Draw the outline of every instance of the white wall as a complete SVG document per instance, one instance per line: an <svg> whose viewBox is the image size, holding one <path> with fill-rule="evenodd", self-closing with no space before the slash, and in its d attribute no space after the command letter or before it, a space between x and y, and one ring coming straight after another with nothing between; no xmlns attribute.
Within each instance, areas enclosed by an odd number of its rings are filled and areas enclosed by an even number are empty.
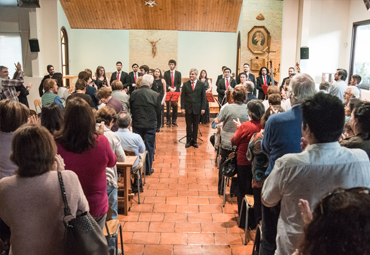
<svg viewBox="0 0 370 255"><path fill-rule="evenodd" d="M197 68L199 72L204 68L207 72L209 78L212 78L213 86L213 92L216 92L215 82L218 75L222 73L221 69L223 65L230 67L234 73L235 72L236 64L236 59L237 37L235 33L211 32L191 32L179 31L178 36L178 70L182 73L182 77L187 77L191 68Z"/></svg>

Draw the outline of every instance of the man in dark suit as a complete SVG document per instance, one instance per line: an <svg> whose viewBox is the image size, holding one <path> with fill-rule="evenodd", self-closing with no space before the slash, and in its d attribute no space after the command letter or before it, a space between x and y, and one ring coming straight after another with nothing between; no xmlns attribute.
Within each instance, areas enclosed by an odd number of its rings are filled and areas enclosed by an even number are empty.
<svg viewBox="0 0 370 255"><path fill-rule="evenodd" d="M263 91L262 85L266 85L269 86L271 81L271 77L268 75L268 71L266 67L262 67L259 72L259 77L257 77L257 87L256 85L258 92L258 99L264 100L265 99L265 95Z"/></svg>
<svg viewBox="0 0 370 255"><path fill-rule="evenodd" d="M198 148L197 139L198 130L198 126L200 118L200 115L205 113L206 103L205 88L205 84L198 80L197 79L198 73L197 69L194 68L189 71L190 80L184 83L183 86L181 96L181 110L184 115L185 113L186 125L186 130L187 142L184 148L188 148L191 146Z"/></svg>
<svg viewBox="0 0 370 255"><path fill-rule="evenodd" d="M126 72L122 71L122 62L118 61L116 64L116 67L117 71L113 73L110 80L110 83L111 85L114 80L120 80L122 83L127 94L127 89L130 84L130 82L128 74Z"/></svg>
<svg viewBox="0 0 370 255"><path fill-rule="evenodd" d="M51 78L52 78L52 77L54 73L54 67L51 65L47 65L47 69L48 75L45 75L42 80L39 87L39 94L41 98L44 93L43 90L43 85L45 80Z"/></svg>
<svg viewBox="0 0 370 255"><path fill-rule="evenodd" d="M223 74L225 69L226 68L228 67L224 66L222 68L222 74L218 75L216 82L216 86L218 82L218 81L222 79L223 78L224 78Z"/></svg>
<svg viewBox="0 0 370 255"><path fill-rule="evenodd" d="M233 89L236 85L236 81L230 77L231 71L231 69L226 67L223 74L224 78L220 79L216 85L217 85L218 99L220 103L221 103L225 95L225 92L229 89L230 85Z"/></svg>
<svg viewBox="0 0 370 255"><path fill-rule="evenodd" d="M139 76L141 76L142 75L138 72L139 68L138 64L134 63L132 66L132 72L129 73L129 78L130 82L128 92L128 94L130 94L135 90L136 82Z"/></svg>
<svg viewBox="0 0 370 255"><path fill-rule="evenodd" d="M164 73L164 80L166 81L167 91L168 92L180 92L181 80L181 73L175 70L176 65L176 61L172 59L170 59L168 64L170 69ZM176 126L177 126L178 102L171 101L166 101L167 115L166 113L167 118L167 122L166 124L170 126L171 124L171 107L172 109L172 124Z"/></svg>
<svg viewBox="0 0 370 255"><path fill-rule="evenodd" d="M251 73L250 72L250 65L247 63L246 62L243 66L243 70L246 75L247 79L247 80L251 81L254 85L254 89L253 94L256 95L256 83L255 76ZM240 84L240 75L243 73L240 73L237 78L237 84Z"/></svg>
<svg viewBox="0 0 370 255"><path fill-rule="evenodd" d="M280 87L280 91L282 89L284 85L286 80L293 77L294 72L295 74L295 69L294 67L290 67L288 70L288 77L286 77L284 78Z"/></svg>

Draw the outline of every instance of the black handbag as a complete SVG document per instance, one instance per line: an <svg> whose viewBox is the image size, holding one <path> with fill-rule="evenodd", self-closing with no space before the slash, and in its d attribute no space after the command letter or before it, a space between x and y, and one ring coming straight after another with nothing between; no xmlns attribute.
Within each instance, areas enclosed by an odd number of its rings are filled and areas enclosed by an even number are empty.
<svg viewBox="0 0 370 255"><path fill-rule="evenodd" d="M65 219L64 221L66 229L64 238L65 242L64 249L64 254L69 255L108 255L108 247L106 239L102 230L95 220L90 214L89 212L84 212L74 218L72 214L68 205L65 189L61 172L58 170L58 177L64 204L64 211ZM72 218L70 221L66 220L66 218Z"/></svg>
<svg viewBox="0 0 370 255"><path fill-rule="evenodd" d="M223 175L227 177L232 177L237 173L236 166L237 162L236 161L236 152L231 152L233 153L230 153L227 159L221 164L220 168L222 172Z"/></svg>

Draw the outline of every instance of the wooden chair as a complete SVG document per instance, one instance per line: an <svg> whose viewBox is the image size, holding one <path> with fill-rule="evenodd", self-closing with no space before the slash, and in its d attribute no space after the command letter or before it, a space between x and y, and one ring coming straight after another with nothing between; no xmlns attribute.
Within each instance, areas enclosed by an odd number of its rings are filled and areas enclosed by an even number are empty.
<svg viewBox="0 0 370 255"><path fill-rule="evenodd" d="M246 210L245 227L245 241L244 245L247 245L248 241L247 235L248 233L248 221L249 209L253 207L254 205L254 199L253 195L245 195L242 201L241 207L240 208L240 212L238 225L240 225L239 222L240 224L241 217L243 213L244 204L245 204Z"/></svg>
<svg viewBox="0 0 370 255"><path fill-rule="evenodd" d="M233 177L228 177L223 175L223 207L225 207L226 199L226 186L230 186L229 183L231 179L235 177L236 179L237 175L236 173Z"/></svg>
<svg viewBox="0 0 370 255"><path fill-rule="evenodd" d="M104 234L107 239L110 238L114 238L115 240L116 250L115 254L118 254L118 231L120 235L121 249L122 255L124 254L123 241L122 232L122 228L120 223L118 219L111 219L113 220L106 221L105 225Z"/></svg>
<svg viewBox="0 0 370 255"><path fill-rule="evenodd" d="M37 107L39 107L41 113L42 107L41 100L39 99L35 99L34 102L35 109L37 114L38 114Z"/></svg>
<svg viewBox="0 0 370 255"><path fill-rule="evenodd" d="M262 221L261 223L257 225L256 229L256 233L255 240L254 239L252 254L256 254L257 255L261 254L261 248L262 232Z"/></svg>
<svg viewBox="0 0 370 255"><path fill-rule="evenodd" d="M136 173L137 177L138 195L138 204L140 204L140 181L142 178L143 172L144 174L144 182L143 187L145 184L145 175L146 177L145 168L145 161L147 153L147 151L145 151L143 155L143 165L141 169ZM136 152L130 151L125 150L126 157L127 156L136 156L135 153Z"/></svg>

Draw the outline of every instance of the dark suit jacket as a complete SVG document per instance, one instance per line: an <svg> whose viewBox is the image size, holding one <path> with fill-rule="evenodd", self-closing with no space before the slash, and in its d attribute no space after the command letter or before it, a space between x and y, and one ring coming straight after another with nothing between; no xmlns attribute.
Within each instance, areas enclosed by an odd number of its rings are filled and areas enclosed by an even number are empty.
<svg viewBox="0 0 370 255"><path fill-rule="evenodd" d="M92 107L95 108L97 110L98 110L97 105L99 104L99 100L97 99L95 95L96 93L96 89L93 87L89 85L87 85L85 94L89 95L91 98L92 102L94 106Z"/></svg>
<svg viewBox="0 0 370 255"><path fill-rule="evenodd" d="M280 89L282 89L284 84L285 84L285 81L290 78L288 77L290 76L286 77L283 79L281 86L280 84Z"/></svg>
<svg viewBox="0 0 370 255"><path fill-rule="evenodd" d="M39 94L41 98L44 93L43 90L43 85L45 80L49 78L50 78L52 77L48 74L49 75L45 75L42 80L39 87Z"/></svg>
<svg viewBox="0 0 370 255"><path fill-rule="evenodd" d="M259 92L258 97L258 99L262 99L262 101L265 97L265 95L262 88L262 85L264 85L263 77L262 76L258 76L260 77L257 77L257 85L256 87ZM268 75L266 75L266 82L267 86L269 86L271 81L271 77Z"/></svg>
<svg viewBox="0 0 370 255"><path fill-rule="evenodd" d="M131 85L135 83L134 71L133 73L133 71L129 73L129 87L128 94L130 94L134 91L136 87ZM141 76L141 73L138 72L138 76L137 78Z"/></svg>
<svg viewBox="0 0 370 255"><path fill-rule="evenodd" d="M123 71L121 71L120 77L120 81L121 81L125 89L126 88L128 87L130 82L129 77L127 73ZM117 71L113 73L112 74L110 81L110 83L111 85L113 81L117 79Z"/></svg>
<svg viewBox="0 0 370 255"><path fill-rule="evenodd" d="M23 84L19 86L17 86L15 87L17 92L20 92L20 95L18 97L19 102L27 106L28 108L29 106L27 97L29 94L29 92Z"/></svg>
<svg viewBox="0 0 370 255"><path fill-rule="evenodd" d="M194 91L192 90L191 81L189 80L183 84L181 96L181 109L185 109L185 113L188 114L194 113L195 114L201 114L201 110L205 110L206 106L205 84L198 80L197 80Z"/></svg>
<svg viewBox="0 0 370 255"><path fill-rule="evenodd" d="M223 78L223 74L219 75L218 75L216 82L216 86L219 81L220 80Z"/></svg>
<svg viewBox="0 0 370 255"><path fill-rule="evenodd" d="M226 88L225 79L223 78L221 79L220 79L216 85L217 85L217 90L219 103L220 101L220 104L225 95ZM230 78L230 82L229 87L230 85L233 89L237 84L235 80Z"/></svg>
<svg viewBox="0 0 370 255"><path fill-rule="evenodd" d="M176 92L180 92L181 82L181 73L175 70L174 85L175 89L176 87ZM164 73L164 80L166 81L167 91L169 91L169 89L171 86L171 77L170 70L169 70Z"/></svg>

